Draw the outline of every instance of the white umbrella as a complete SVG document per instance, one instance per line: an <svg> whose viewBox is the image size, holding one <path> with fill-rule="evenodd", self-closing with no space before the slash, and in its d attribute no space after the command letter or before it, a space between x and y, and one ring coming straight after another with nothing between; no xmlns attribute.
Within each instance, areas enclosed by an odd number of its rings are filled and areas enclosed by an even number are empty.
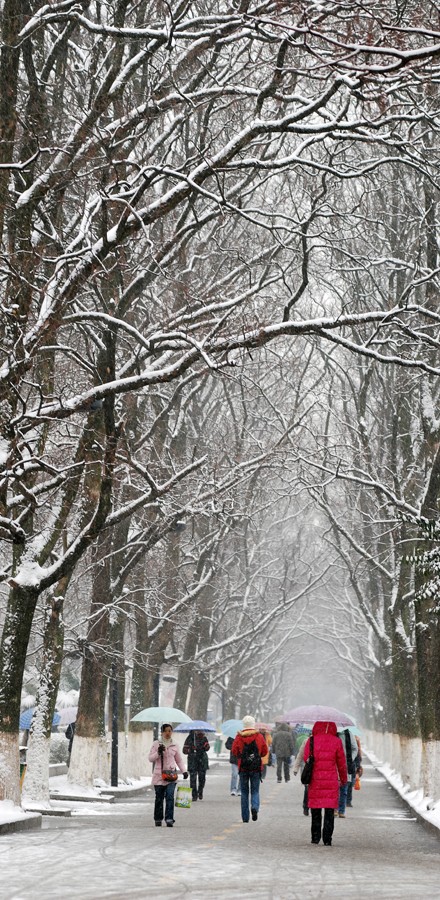
<svg viewBox="0 0 440 900"><path fill-rule="evenodd" d="M161 724L168 723L170 724L191 721L191 717L184 712L176 708L162 706L164 707L150 707L142 710L131 719L132 722L148 722Z"/></svg>
<svg viewBox="0 0 440 900"><path fill-rule="evenodd" d="M78 706L70 706L56 711L60 718L58 724L61 725L67 725L72 723L76 721Z"/></svg>

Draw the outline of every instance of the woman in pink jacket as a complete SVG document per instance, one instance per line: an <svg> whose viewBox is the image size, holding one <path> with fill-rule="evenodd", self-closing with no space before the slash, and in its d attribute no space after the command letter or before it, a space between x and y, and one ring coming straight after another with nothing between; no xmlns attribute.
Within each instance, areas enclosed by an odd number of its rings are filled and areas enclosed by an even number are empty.
<svg viewBox="0 0 440 900"><path fill-rule="evenodd" d="M151 782L155 789L155 799L154 814L155 826L161 827L164 816L164 800L165 802L165 819L167 827L173 827L174 821L174 794L177 781L177 766L185 779L189 776L178 744L174 742L172 734L173 730L171 724L164 724L161 728L161 739L154 742L149 753L149 760L154 763L153 775ZM176 774L176 780L172 781L164 780L163 773L168 771Z"/></svg>
<svg viewBox="0 0 440 900"><path fill-rule="evenodd" d="M335 722L323 722L319 721L314 724L312 732L314 762L312 776L308 791L308 806L311 811L311 843L319 844L321 837L321 830L324 845L331 846L334 826L334 810L338 807L339 789L339 782L344 786L347 782L347 769L345 755L341 740L337 735L337 728ZM307 761L310 753L310 739L308 739L304 749L304 760ZM324 809L324 823L322 829L322 809Z"/></svg>

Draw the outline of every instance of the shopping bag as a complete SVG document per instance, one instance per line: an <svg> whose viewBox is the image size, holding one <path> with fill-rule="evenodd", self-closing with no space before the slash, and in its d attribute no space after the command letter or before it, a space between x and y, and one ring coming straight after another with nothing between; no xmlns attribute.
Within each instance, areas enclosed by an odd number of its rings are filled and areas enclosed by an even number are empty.
<svg viewBox="0 0 440 900"><path fill-rule="evenodd" d="M356 774L355 782L354 785L354 789L356 790L360 790L361 788L361 784L359 774Z"/></svg>
<svg viewBox="0 0 440 900"><path fill-rule="evenodd" d="M176 799L175 806L184 809L189 809L191 806L192 793L192 789L184 785L178 785L176 795Z"/></svg>

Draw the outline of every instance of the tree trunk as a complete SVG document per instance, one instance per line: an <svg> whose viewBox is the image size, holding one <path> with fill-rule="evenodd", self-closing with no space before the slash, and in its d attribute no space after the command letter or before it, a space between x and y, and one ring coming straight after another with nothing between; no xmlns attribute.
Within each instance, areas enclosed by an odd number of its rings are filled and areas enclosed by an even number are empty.
<svg viewBox="0 0 440 900"><path fill-rule="evenodd" d="M20 799L19 754L19 723L22 686L28 643L39 592L31 588L22 588L18 585L11 589L7 607L0 651L0 800L9 799L18 804Z"/></svg>
<svg viewBox="0 0 440 900"><path fill-rule="evenodd" d="M51 732L58 691L62 660L64 636L64 627L62 613L65 593L69 579L67 577L58 587L57 593L47 601L47 618L44 635L42 663L36 700L36 708L31 726L26 760L27 764L26 776L23 783L22 798L23 805L29 808L35 803L49 805L49 765Z"/></svg>
<svg viewBox="0 0 440 900"><path fill-rule="evenodd" d="M108 675L110 674L112 658L109 641L109 615L108 606L111 597L110 584L110 568L109 555L111 547L111 534L106 530L100 536L93 554L95 576L93 586L89 628L85 644L77 718L68 777L71 782L91 786L95 777L101 777L107 780L108 774L108 765L105 726L105 699Z"/></svg>
<svg viewBox="0 0 440 900"><path fill-rule="evenodd" d="M425 573L416 569L416 592L420 597L416 604L416 635L421 732L424 741L440 741L440 624L437 607L438 603L437 596L429 592L423 593L423 587L426 581ZM421 510L421 515L431 520L438 509L438 500L440 496L440 450L438 450L431 470L429 483ZM425 543L426 549L432 549L433 544L428 539ZM427 577L433 577L431 572Z"/></svg>

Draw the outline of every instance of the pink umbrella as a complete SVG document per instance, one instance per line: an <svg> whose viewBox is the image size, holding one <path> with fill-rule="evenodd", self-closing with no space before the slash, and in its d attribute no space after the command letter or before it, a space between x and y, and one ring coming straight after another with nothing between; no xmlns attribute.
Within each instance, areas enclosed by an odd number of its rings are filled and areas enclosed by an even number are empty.
<svg viewBox="0 0 440 900"><path fill-rule="evenodd" d="M350 726L355 725L353 719L343 712L334 707L321 705L303 705L295 708L286 713L282 718L283 721L292 724L298 724L313 723L317 721L332 721L341 726Z"/></svg>

